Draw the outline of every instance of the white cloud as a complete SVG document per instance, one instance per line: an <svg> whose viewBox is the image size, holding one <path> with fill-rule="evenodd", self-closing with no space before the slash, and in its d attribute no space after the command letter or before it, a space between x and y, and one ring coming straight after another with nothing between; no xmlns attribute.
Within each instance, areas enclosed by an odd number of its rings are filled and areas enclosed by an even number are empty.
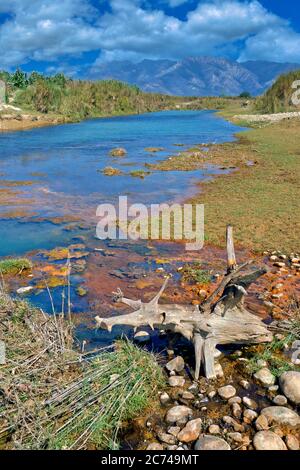
<svg viewBox="0 0 300 470"><path fill-rule="evenodd" d="M110 11L104 11L103 2L99 1L97 9L91 5L90 0L1 0L0 12L9 12L12 16L0 26L0 49L8 52L2 56L2 66L14 66L32 59L40 61L46 60L56 61L63 56L77 56L83 52L99 50L99 57L93 67L105 60L122 59L138 60L145 58L181 58L191 55L229 54L239 56L240 60L259 58L284 61L289 60L300 62L300 35L292 30L288 22L268 11L256 0L203 0L189 13L184 21L157 8L143 7L144 2L140 0L110 0ZM185 0L166 0L173 7ZM245 45L240 53L244 41Z"/></svg>

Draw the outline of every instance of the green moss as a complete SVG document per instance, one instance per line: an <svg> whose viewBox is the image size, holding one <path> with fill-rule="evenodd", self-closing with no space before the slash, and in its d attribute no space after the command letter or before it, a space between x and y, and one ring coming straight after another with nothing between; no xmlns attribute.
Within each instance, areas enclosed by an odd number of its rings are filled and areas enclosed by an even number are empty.
<svg viewBox="0 0 300 470"><path fill-rule="evenodd" d="M201 264L199 263L195 263L191 264L186 264L183 268L181 272L182 274L182 280L185 282L194 282L203 284L207 284L211 282L211 275L206 271L201 268Z"/></svg>
<svg viewBox="0 0 300 470"><path fill-rule="evenodd" d="M31 261L25 258L8 258L10 259L5 259L0 261L0 272L4 275L9 274L14 275L20 273L21 273L25 270L27 270L32 269L33 265L32 265Z"/></svg>

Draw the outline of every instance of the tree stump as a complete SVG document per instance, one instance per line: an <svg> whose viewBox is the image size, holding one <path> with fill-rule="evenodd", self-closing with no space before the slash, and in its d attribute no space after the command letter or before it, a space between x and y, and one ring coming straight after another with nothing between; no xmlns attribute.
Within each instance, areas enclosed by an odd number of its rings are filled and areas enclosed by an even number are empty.
<svg viewBox="0 0 300 470"><path fill-rule="evenodd" d="M230 225L227 229L227 272L219 286L204 303L198 306L174 304L160 305L159 300L166 287L168 280L167 278L157 295L148 303L144 303L140 300L133 300L124 297L120 289L114 294L114 300L125 304L133 308L134 312L104 319L96 316L97 327L111 331L114 325L127 325L136 329L141 326L148 325L152 328L179 333L189 340L193 342L195 353L195 379L199 379L201 364L203 364L205 376L209 379L215 379L216 375L214 359L217 345L224 344L255 344L272 341L273 334L259 317L249 312L244 306L244 299L247 294L248 287L261 276L267 272L266 268L240 273L250 265L252 260L239 266L236 263L232 232Z"/></svg>

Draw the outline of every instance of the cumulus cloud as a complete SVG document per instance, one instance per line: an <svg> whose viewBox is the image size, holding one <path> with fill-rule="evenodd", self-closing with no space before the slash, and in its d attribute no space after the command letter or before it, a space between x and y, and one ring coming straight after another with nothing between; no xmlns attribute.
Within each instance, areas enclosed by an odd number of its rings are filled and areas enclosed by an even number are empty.
<svg viewBox="0 0 300 470"><path fill-rule="evenodd" d="M94 71L102 61L118 59L138 60L145 58L168 58L177 59L192 55L217 55L224 54L244 60L259 58L282 61L289 60L300 62L300 35L293 30L289 23L266 9L256 0L202 0L197 6L190 10L184 20L166 13L162 7L151 7L142 0L108 0L109 9L105 9L103 1L92 4L90 0L1 0L0 12L10 14L0 27L0 49L7 52L2 57L2 65L7 66L16 66L29 60L44 61L58 61L60 57L73 58L87 51L99 51L99 56L94 65ZM165 0L171 6L175 7L189 0Z"/></svg>

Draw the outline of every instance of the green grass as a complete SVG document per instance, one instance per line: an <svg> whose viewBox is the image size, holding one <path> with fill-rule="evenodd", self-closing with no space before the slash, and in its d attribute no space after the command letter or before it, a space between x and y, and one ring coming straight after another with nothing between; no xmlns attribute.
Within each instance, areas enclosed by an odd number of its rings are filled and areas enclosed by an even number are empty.
<svg viewBox="0 0 300 470"><path fill-rule="evenodd" d="M257 99L256 103L256 107L259 112L266 113L274 113L292 111L300 111L300 106L295 106L292 101L292 97L298 87L296 89L292 87L293 82L300 80L300 70L294 71L281 75L275 82L266 92L263 96Z"/></svg>
<svg viewBox="0 0 300 470"><path fill-rule="evenodd" d="M147 408L155 402L156 391L165 384L162 371L153 355L135 346L127 340L117 342L115 352L102 354L91 363L91 372L99 370L104 371L93 381L87 380L84 386L84 396L89 397L103 391L102 397L92 406L87 405L81 414L74 418L67 427L58 433L51 422L48 431L50 436L49 449L66 449L73 448L75 440L89 428L90 435L88 441L89 448L102 449L118 449L118 433L123 423L139 415ZM113 374L119 374L117 386L109 389L110 379Z"/></svg>
<svg viewBox="0 0 300 470"><path fill-rule="evenodd" d="M21 273L25 270L27 270L32 269L33 265L32 265L31 261L25 258L12 258L8 259L5 259L0 261L0 272L4 275L10 274L12 275L16 274Z"/></svg>
<svg viewBox="0 0 300 470"><path fill-rule="evenodd" d="M182 274L182 280L185 282L194 282L203 284L207 284L211 282L211 275L206 271L202 269L201 268L201 264L199 263L194 263L192 264L186 264L183 268L181 272Z"/></svg>
<svg viewBox="0 0 300 470"><path fill-rule="evenodd" d="M296 366L287 359L284 355L284 348L286 344L291 347L293 342L298 338L291 331L284 339L280 340L274 338L272 342L266 346L260 351L255 352L251 357L248 363L247 368L251 373L255 373L262 368L257 364L257 360L262 360L268 362L268 367L274 376L279 377L283 373L287 371L294 370L300 371L300 367ZM295 323L294 328L299 330L299 322Z"/></svg>

